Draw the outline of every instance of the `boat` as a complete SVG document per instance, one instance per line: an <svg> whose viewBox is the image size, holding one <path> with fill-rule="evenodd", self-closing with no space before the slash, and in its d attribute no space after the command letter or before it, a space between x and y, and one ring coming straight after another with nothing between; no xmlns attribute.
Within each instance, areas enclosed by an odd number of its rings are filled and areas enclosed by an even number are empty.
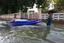
<svg viewBox="0 0 64 43"><path fill-rule="evenodd" d="M33 20L21 19L15 19L15 21L8 21L8 24L13 26L17 26L28 25L32 25L36 24L40 22L42 22L42 20Z"/></svg>

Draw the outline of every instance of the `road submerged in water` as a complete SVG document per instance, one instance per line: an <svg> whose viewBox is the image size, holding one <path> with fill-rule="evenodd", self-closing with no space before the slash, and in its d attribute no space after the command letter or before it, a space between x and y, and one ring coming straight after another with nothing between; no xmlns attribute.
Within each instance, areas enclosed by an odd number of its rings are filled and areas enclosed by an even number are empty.
<svg viewBox="0 0 64 43"><path fill-rule="evenodd" d="M58 24L53 24L49 27L50 26L45 26L47 25L43 22L36 25L31 25L17 26L11 26L7 25L6 21L2 21L1 23L0 21L0 43L64 43L64 26L63 28L64 25ZM3 22L4 22L4 23L3 24Z"/></svg>

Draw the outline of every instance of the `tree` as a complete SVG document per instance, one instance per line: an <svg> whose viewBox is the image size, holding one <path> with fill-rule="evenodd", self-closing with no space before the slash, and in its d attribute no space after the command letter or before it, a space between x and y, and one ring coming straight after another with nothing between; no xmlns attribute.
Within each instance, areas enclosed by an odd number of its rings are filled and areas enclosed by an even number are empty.
<svg viewBox="0 0 64 43"><path fill-rule="evenodd" d="M62 12L64 12L64 0L57 0L56 7L57 5L56 9L57 7L57 11Z"/></svg>
<svg viewBox="0 0 64 43"><path fill-rule="evenodd" d="M38 1L32 0L0 0L0 13L14 13L19 11L20 10L24 11L25 13L27 11L27 7L33 7L34 3L36 3L37 1L38 8L41 4L43 9L44 7L45 9L46 4L46 0L36 0Z"/></svg>

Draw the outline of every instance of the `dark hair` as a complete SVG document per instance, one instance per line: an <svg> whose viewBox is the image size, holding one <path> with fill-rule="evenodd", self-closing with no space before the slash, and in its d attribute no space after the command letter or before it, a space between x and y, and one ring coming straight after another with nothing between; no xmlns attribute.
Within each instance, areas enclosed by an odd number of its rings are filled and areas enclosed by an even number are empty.
<svg viewBox="0 0 64 43"><path fill-rule="evenodd" d="M52 13L53 15L53 10L49 10L51 11L48 11L48 14Z"/></svg>
<svg viewBox="0 0 64 43"><path fill-rule="evenodd" d="M16 14L14 14L14 18L16 18Z"/></svg>

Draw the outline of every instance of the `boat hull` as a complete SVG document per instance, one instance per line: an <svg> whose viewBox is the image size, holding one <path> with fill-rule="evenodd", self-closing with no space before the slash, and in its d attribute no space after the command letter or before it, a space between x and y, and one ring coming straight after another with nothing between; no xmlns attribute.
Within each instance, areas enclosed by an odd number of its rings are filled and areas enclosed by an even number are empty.
<svg viewBox="0 0 64 43"><path fill-rule="evenodd" d="M39 20L38 21L36 20L28 20L26 21L13 21L15 22L11 21L8 21L8 24L11 25L16 26L27 25L33 25L43 21Z"/></svg>

